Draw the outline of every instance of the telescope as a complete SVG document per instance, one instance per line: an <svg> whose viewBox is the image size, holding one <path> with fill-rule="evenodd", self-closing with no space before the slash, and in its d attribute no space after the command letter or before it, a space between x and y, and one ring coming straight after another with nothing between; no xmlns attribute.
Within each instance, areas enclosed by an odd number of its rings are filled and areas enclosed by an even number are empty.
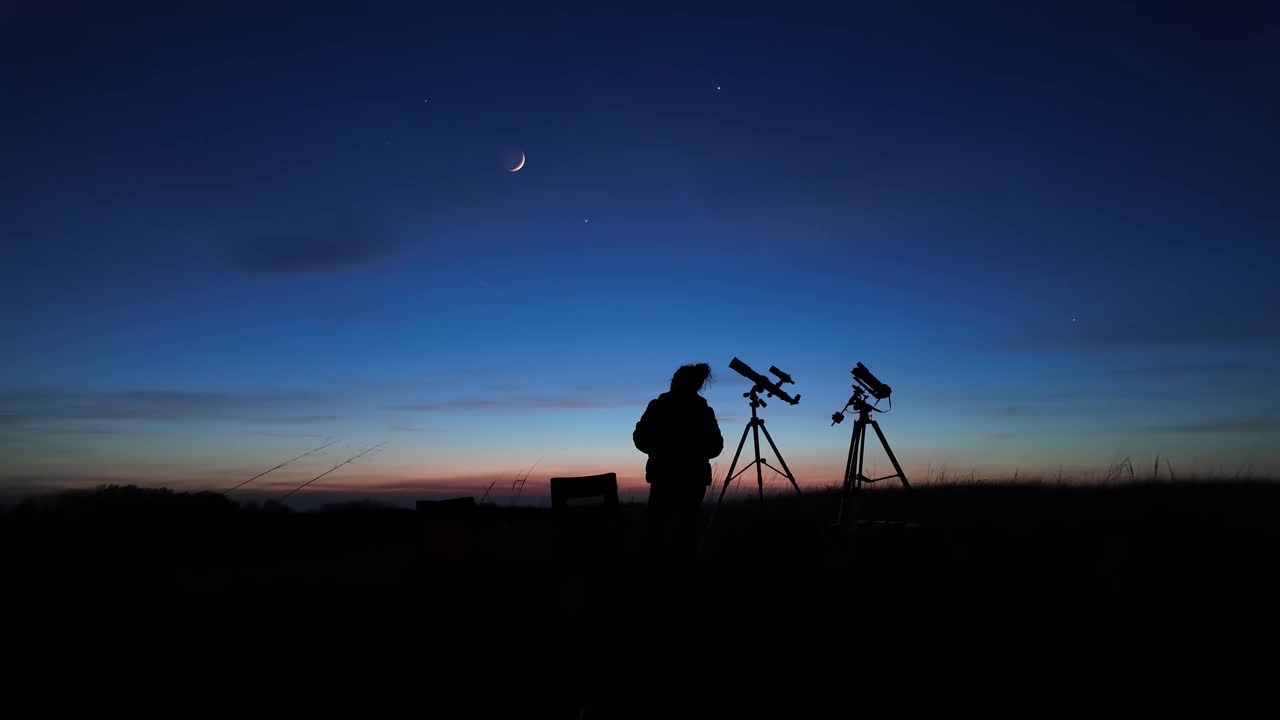
<svg viewBox="0 0 1280 720"><path fill-rule="evenodd" d="M781 384L794 384L792 378L786 373L780 370L775 366L770 366L770 372L779 377L779 382L775 383L767 377L758 373L735 356L729 364L730 368L752 381L756 385L751 392L765 391L770 397L775 396L792 405L798 404L800 397L798 393L794 398L778 386Z"/></svg>
<svg viewBox="0 0 1280 720"><path fill-rule="evenodd" d="M831 415L832 425L839 424L851 407L858 415L853 426L842 491L838 523L847 529L851 520L856 521L845 509L865 485L897 477L905 490L910 490L909 481L891 448L873 413L886 412L875 406L879 401L890 398L892 388L882 382L859 361L851 371L854 380L853 393L842 410ZM873 429L895 472L881 477L872 477L864 474L865 458L867 449L866 432L868 427ZM876 404L867 402L868 396L875 397ZM853 512L857 512L856 505Z"/></svg>
<svg viewBox="0 0 1280 720"><path fill-rule="evenodd" d="M892 390L890 386L882 382L862 363L858 362L851 372L855 382L854 393L842 410L831 415L832 425L838 424L843 421L845 412L851 407L860 411L865 407L875 412L885 412L865 402L868 395L876 399L876 403L890 397Z"/></svg>
<svg viewBox="0 0 1280 720"><path fill-rule="evenodd" d="M864 365L859 361L855 368L850 371L854 378L869 394L878 400L882 400L890 397L892 389L891 387L883 383Z"/></svg>
<svg viewBox="0 0 1280 720"><path fill-rule="evenodd" d="M799 393L793 397L781 389L780 385L795 383L790 375L775 366L770 366L770 372L779 378L777 383L758 373L735 356L728 366L751 381L754 386L741 396L749 400L751 415L746 425L724 481L715 508L719 507L732 481L752 467L756 469L757 485L760 501L764 501L763 467L767 467L786 478L799 495L800 490L795 478L765 425L765 421L758 416L757 409L768 405L757 393L765 392L771 397L775 396L792 405L798 404L800 397ZM749 433L752 435L755 458L735 473ZM762 431L782 469L777 469L761 456L760 437ZM714 509L708 527L714 520Z"/></svg>

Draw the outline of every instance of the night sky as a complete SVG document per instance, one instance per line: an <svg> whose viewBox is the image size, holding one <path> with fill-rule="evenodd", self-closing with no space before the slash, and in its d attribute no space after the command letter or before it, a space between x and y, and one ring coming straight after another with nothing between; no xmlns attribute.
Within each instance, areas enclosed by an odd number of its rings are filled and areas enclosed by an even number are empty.
<svg viewBox="0 0 1280 720"><path fill-rule="evenodd" d="M532 466L531 489L553 474L613 471L634 487L645 459L630 443L634 422L680 363L709 361L716 375L707 393L730 447L718 460L724 471L746 416L746 381L726 367L736 355L762 372L774 363L796 377L799 406L771 403L763 413L803 487L838 482L850 426L828 427L850 392L850 368L860 360L896 390L882 425L912 475L1096 477L1127 456L1145 476L1159 454L1179 473L1272 475L1280 470L1280 288L1280 12L1274 4L1074 3L881 3L806 11L787 3L720 13L592 10L534 14L528 2L480 15L447 14L440 3L364 3L320 14L315 4L17 3L0 8L0 334L0 488L11 493L108 482L223 489L332 437L338 444L254 483L281 492L378 441L387 446L300 493L470 493L498 478L495 494ZM503 164L525 153L519 173Z"/></svg>

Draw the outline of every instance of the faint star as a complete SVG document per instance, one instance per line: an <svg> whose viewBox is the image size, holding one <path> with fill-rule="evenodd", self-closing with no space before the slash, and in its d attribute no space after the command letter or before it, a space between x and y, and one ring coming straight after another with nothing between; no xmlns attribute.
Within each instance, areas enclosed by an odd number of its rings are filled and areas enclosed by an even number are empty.
<svg viewBox="0 0 1280 720"><path fill-rule="evenodd" d="M1070 321L1074 323L1077 322L1077 318L1073 317Z"/></svg>
<svg viewBox="0 0 1280 720"><path fill-rule="evenodd" d="M721 86L717 85L716 88L717 91L719 91L721 90Z"/></svg>
<svg viewBox="0 0 1280 720"><path fill-rule="evenodd" d="M584 223L588 223L589 221L589 219L584 219L583 221Z"/></svg>

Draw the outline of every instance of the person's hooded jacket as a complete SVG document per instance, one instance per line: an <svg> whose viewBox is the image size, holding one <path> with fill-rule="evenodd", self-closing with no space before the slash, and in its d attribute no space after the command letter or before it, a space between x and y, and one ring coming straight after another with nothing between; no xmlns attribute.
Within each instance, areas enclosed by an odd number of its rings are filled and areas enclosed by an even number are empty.
<svg viewBox="0 0 1280 720"><path fill-rule="evenodd" d="M723 441L714 412L705 399L696 393L678 393L666 392L650 402L632 434L635 447L649 456L646 466L646 483L686 482L707 485L711 484L711 471L709 459L717 456L723 451Z"/></svg>

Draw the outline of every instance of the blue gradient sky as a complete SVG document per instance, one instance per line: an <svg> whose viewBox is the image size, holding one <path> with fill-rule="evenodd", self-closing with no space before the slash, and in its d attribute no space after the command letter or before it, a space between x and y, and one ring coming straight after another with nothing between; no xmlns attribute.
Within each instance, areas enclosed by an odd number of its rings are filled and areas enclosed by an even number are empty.
<svg viewBox="0 0 1280 720"><path fill-rule="evenodd" d="M285 490L367 445L386 440L385 451L318 482L313 490L455 492L534 469L531 484L559 472L615 471L634 483L645 459L629 443L633 422L681 362L710 361L718 376L707 393L732 444L745 418L744 381L726 367L734 354L762 370L775 363L796 377L801 405L768 407L766 418L804 485L836 481L849 427L827 427L849 392L849 367L861 360L895 387L896 408L883 422L910 472L1087 474L1129 455L1146 468L1158 453L1180 468L1264 474L1280 471L1279 294L1274 280L1280 241L1280 22L1267 4L1178 9L1169 4L918 5L896 12L878 6L809 13L499 12L484 17L451 14L432 2L358 7L317 17L301 4L211 7L33 5L3 10L4 108L0 139L0 329L7 341L0 357L0 481L14 491L121 479L185 487L226 487L330 437L341 444L260 481ZM509 174L500 162L513 148L527 153L526 168Z"/></svg>

